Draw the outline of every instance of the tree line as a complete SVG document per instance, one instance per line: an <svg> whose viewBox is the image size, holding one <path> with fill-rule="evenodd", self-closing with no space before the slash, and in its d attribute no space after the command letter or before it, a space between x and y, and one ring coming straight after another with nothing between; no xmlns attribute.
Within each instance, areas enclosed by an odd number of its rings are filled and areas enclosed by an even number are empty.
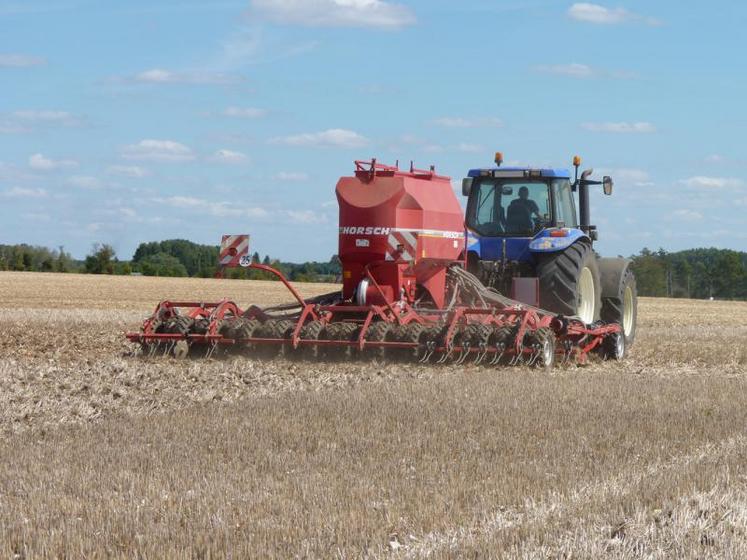
<svg viewBox="0 0 747 560"><path fill-rule="evenodd" d="M213 277L217 271L219 247L199 244L186 240L175 239L157 242L140 243L131 260L120 260L111 246L97 243L83 261L75 260L62 246L57 249L27 245L0 245L0 270L52 272L75 272L97 274L140 274L148 276L195 277ZM643 296L686 298L747 299L747 253L722 249L697 249L668 253L662 249L655 251L644 248L640 253L631 257L639 294ZM326 262L313 262L297 263L283 262L255 252L252 256L252 261L272 266L294 281L331 282L338 281L341 274L340 262L336 255ZM225 271L225 277L248 279L276 279L273 275L259 270L243 268L232 268Z"/></svg>
<svg viewBox="0 0 747 560"><path fill-rule="evenodd" d="M96 244L84 260L76 260L60 246L57 250L23 244L19 245L0 245L0 271L68 272L122 275L139 274L147 276L186 277L213 277L218 271L219 246L196 244L187 240L176 239L157 242L141 243L137 248L131 260L120 260L111 246L106 244ZM334 256L327 262L313 262L297 263L283 262L266 255L262 258L256 251L251 258L254 262L269 265L279 270L292 281L306 282L334 282L341 276L341 266L338 258ZM259 270L243 268L231 268L224 271L225 277L239 279L278 279L273 275Z"/></svg>
<svg viewBox="0 0 747 560"><path fill-rule="evenodd" d="M723 249L694 249L670 253L661 249L655 252L645 248L639 254L632 257L632 267L636 275L638 294L644 296L707 299L712 297L716 299L734 299L747 300L747 253Z"/></svg>

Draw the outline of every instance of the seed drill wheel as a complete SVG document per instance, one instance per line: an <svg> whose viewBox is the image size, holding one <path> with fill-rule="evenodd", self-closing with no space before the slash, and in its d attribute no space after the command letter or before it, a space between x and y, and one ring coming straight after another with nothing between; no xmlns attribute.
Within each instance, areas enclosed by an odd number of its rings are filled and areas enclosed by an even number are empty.
<svg viewBox="0 0 747 560"><path fill-rule="evenodd" d="M407 325L399 325L391 328L387 336L387 340L399 342L413 343L417 343L418 347L397 349L392 351L392 355L404 361L416 361L421 358L425 351L425 345L424 340L427 334L425 326L419 323L411 323Z"/></svg>
<svg viewBox="0 0 747 560"><path fill-rule="evenodd" d="M465 334L465 341L469 343L470 348L474 350L473 354L475 363L479 363L485 358L489 340L492 333L492 329L490 326L479 323L468 324Z"/></svg>
<svg viewBox="0 0 747 560"><path fill-rule="evenodd" d="M510 354L514 347L517 328L514 326L505 326L494 328L488 340L488 346L496 348L497 352L491 361L491 364L506 364L514 357Z"/></svg>
<svg viewBox="0 0 747 560"><path fill-rule="evenodd" d="M295 326L295 322L290 320L280 320L274 321L275 320L266 322L266 326L269 323L268 338L284 340L289 339ZM272 352L281 355L285 355L287 349L288 349L287 345L276 345Z"/></svg>
<svg viewBox="0 0 747 560"><path fill-rule="evenodd" d="M328 324L322 334L322 339L332 341L337 341L352 342L357 341L358 325L354 323L342 322ZM323 350L324 357L331 360L345 360L351 358L354 354L355 350L352 345L324 345Z"/></svg>
<svg viewBox="0 0 747 560"><path fill-rule="evenodd" d="M189 352L189 343L185 340L180 340L175 343L173 351L174 357L177 359L184 359L188 356Z"/></svg>
<svg viewBox="0 0 747 560"><path fill-rule="evenodd" d="M285 328L290 328L289 322L285 320L270 319L260 323L254 330L251 336L255 338L272 339L284 339L283 332ZM273 343L254 343L249 346L259 356L270 358L276 356L282 352L282 345Z"/></svg>
<svg viewBox="0 0 747 560"><path fill-rule="evenodd" d="M319 340L326 324L321 321L310 321L303 326L299 334L302 340ZM317 359L320 355L319 346L315 344L304 344L299 347L300 355L309 359Z"/></svg>
<svg viewBox="0 0 747 560"><path fill-rule="evenodd" d="M371 324L366 334L366 341L377 342L385 342L393 325L384 321L378 321ZM367 353L373 360L382 361L386 358L386 349L383 347L368 347Z"/></svg>
<svg viewBox="0 0 747 560"><path fill-rule="evenodd" d="M194 323L193 319L189 317L181 315L176 315L165 322L162 332L185 335L189 333Z"/></svg>
<svg viewBox="0 0 747 560"><path fill-rule="evenodd" d="M526 342L533 351L531 366L532 365L537 368L550 369L554 366L555 360L555 356L556 342L554 333L549 328L540 328L528 335Z"/></svg>
<svg viewBox="0 0 747 560"><path fill-rule="evenodd" d="M626 336L625 336L623 331L619 333L615 333L606 337L601 344L600 352L603 358L607 360L613 360L618 361L623 359L627 350Z"/></svg>
<svg viewBox="0 0 747 560"><path fill-rule="evenodd" d="M259 320L253 319L248 320L242 319L232 331L232 336L235 340L251 338L256 336L262 324ZM245 345L246 348L251 347L250 343L240 343Z"/></svg>

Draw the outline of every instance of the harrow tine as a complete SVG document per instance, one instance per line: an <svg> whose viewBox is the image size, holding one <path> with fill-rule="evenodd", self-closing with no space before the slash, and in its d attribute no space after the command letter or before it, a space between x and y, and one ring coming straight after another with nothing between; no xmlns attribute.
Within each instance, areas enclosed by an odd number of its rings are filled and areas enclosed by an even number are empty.
<svg viewBox="0 0 747 560"><path fill-rule="evenodd" d="M493 358L490 360L489 365L497 365L502 358L505 352L505 343L499 342L496 346L496 352Z"/></svg>
<svg viewBox="0 0 747 560"><path fill-rule="evenodd" d="M436 363L440 363L438 364L444 363L449 359L453 352L453 345L449 345L447 348L447 352L446 352L438 359Z"/></svg>
<svg viewBox="0 0 747 560"><path fill-rule="evenodd" d="M210 359L216 350L218 345L217 342L213 341L209 346L205 356L206 359Z"/></svg>
<svg viewBox="0 0 747 560"><path fill-rule="evenodd" d="M469 355L470 345L468 342L467 344L463 344L462 347L461 353L456 362L458 364L463 364Z"/></svg>
<svg viewBox="0 0 747 560"><path fill-rule="evenodd" d="M527 365L531 367L532 365L533 367L541 355L539 350L538 345L534 345L533 350L534 348L534 352L530 355L530 358Z"/></svg>
<svg viewBox="0 0 747 560"><path fill-rule="evenodd" d="M487 354L487 345L484 343L480 343L479 346L480 351L477 353L477 357L475 358L474 363L475 365L479 365L483 360Z"/></svg>
<svg viewBox="0 0 747 560"><path fill-rule="evenodd" d="M427 363L430 358L433 354L435 349L435 341L428 341L426 344L426 349L422 357L420 358L419 363Z"/></svg>

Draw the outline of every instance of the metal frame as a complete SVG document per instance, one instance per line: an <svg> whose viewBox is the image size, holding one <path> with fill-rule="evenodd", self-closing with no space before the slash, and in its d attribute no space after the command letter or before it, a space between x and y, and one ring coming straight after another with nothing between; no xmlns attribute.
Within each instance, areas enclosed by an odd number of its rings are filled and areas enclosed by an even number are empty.
<svg viewBox="0 0 747 560"><path fill-rule="evenodd" d="M285 285L299 304L301 310L289 338L268 338L264 337L230 338L219 333L222 322L228 319L266 319L270 316L254 305L243 311L234 301L225 300L214 302L163 301L157 305L152 315L144 321L141 332L126 333L127 340L142 345L151 352L162 343L169 347L182 340L190 346L206 346L211 356L217 346L284 345L294 349L308 345L350 347L362 352L367 348L414 349L422 345L416 342L388 341L373 341L365 339L372 324L381 321L394 325L405 325L419 323L425 326L439 326L445 330L442 344L425 349L429 355L440 355L442 362L458 352L458 364L473 354L477 363L487 356L494 356L490 363L496 363L500 357L511 358L512 364L524 359L532 361L535 351L523 343L526 334L544 327L552 330L556 337L556 354L566 361L572 358L578 363L585 363L589 354L600 346L605 337L621 331L620 325L614 324L588 326L576 319L559 317L545 311L516 303L502 307L476 307L458 306L446 312L433 309L416 309L406 302L388 302L384 305L361 306L344 303L333 305L322 305L306 302L280 271L266 265L252 263L249 267L272 273ZM490 347L476 347L454 344L459 329L470 324L481 324L498 328L506 326L517 327L513 346L508 348ZM310 321L322 321L325 325L337 322L348 322L361 325L361 329L354 340L301 339L301 328ZM161 333L154 330L165 321L176 316L207 320L209 324L205 334Z"/></svg>

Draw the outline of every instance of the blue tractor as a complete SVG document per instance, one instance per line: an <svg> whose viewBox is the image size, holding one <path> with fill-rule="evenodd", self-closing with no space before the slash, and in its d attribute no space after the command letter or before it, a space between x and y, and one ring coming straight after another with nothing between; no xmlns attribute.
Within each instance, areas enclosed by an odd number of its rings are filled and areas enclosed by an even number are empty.
<svg viewBox="0 0 747 560"><path fill-rule="evenodd" d="M561 315L578 317L587 324L616 322L621 325L624 336L617 337L615 353L619 359L635 338L637 314L636 282L629 260L621 258L603 258L596 254L593 245L598 236L597 227L590 224L589 187L601 186L607 195L612 194L613 180L606 176L600 181L590 180L592 170L585 170L579 177L580 157L573 158L575 172L572 177L567 169L555 169L519 167L501 167L503 156L496 152L495 167L472 169L463 181L462 192L468 198L465 223L467 230L467 266L484 284L527 304L534 305ZM574 196L578 194L578 214Z"/></svg>

